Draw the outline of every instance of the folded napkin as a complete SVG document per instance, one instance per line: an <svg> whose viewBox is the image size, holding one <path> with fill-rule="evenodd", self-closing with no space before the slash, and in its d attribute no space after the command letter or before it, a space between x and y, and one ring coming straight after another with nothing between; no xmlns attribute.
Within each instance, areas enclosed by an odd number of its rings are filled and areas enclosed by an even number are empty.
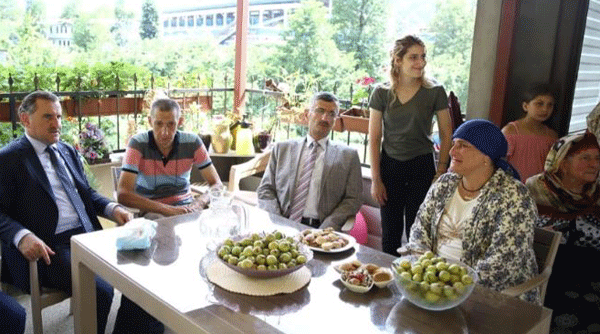
<svg viewBox="0 0 600 334"><path fill-rule="evenodd" d="M117 250L125 250L146 249L150 247L152 239L156 233L157 222L143 218L137 218L130 221L120 228L120 234L116 241Z"/></svg>

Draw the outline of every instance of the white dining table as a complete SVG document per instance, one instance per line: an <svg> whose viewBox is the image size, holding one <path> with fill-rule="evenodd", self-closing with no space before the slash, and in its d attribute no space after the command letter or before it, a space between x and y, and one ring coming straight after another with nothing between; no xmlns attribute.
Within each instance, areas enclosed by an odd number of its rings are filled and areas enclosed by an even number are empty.
<svg viewBox="0 0 600 334"><path fill-rule="evenodd" d="M420 309L404 299L394 283L385 288L374 288L363 295L349 291L339 280L339 274L332 267L351 259L357 259L364 263L373 263L383 266L390 266L395 257L358 244L345 252L329 254L315 252L314 257L307 265L311 272L310 283L293 293L259 297L230 292L213 284L206 278L205 265L213 255L205 247L210 240L200 234L198 213L159 219L157 233L149 249L142 251L117 251L116 244L120 227L74 236L71 240L73 293L75 333L96 334L95 274L100 276L172 330L178 333L366 333L548 333L552 311L480 286L476 287L472 295L460 306L447 311L437 312ZM292 235L305 227L253 207L246 207L249 219L249 229L253 231L271 231L276 229Z"/></svg>

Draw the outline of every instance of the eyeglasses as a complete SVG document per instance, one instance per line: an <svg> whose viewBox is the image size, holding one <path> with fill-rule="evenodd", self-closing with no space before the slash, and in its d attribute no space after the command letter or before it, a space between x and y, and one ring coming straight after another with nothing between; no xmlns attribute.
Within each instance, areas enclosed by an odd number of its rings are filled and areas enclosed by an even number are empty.
<svg viewBox="0 0 600 334"><path fill-rule="evenodd" d="M325 114L330 118L335 118L337 115L337 110L327 111L321 108L317 108L313 110L314 113L320 117L321 117Z"/></svg>

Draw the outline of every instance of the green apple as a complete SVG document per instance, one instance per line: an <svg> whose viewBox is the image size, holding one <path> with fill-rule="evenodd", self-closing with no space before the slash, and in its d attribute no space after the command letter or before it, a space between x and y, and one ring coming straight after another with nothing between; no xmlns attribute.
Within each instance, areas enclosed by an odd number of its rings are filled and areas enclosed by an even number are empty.
<svg viewBox="0 0 600 334"><path fill-rule="evenodd" d="M276 256L272 255L268 255L266 258L266 261L267 265L274 265L278 264L278 261Z"/></svg>
<svg viewBox="0 0 600 334"><path fill-rule="evenodd" d="M461 282L457 282L453 284L453 288L454 288L457 294L462 295L465 291L465 287L463 283Z"/></svg>
<svg viewBox="0 0 600 334"><path fill-rule="evenodd" d="M438 277L440 281L444 282L448 282L450 279L450 273L448 271L444 270L443 270L439 272Z"/></svg>
<svg viewBox="0 0 600 334"><path fill-rule="evenodd" d="M414 274L422 274L423 272L423 267L420 265L416 265L412 266L411 272Z"/></svg>
<svg viewBox="0 0 600 334"><path fill-rule="evenodd" d="M468 285L473 283L473 279L470 275L466 274L461 277L461 280L463 284Z"/></svg>
<svg viewBox="0 0 600 334"><path fill-rule="evenodd" d="M441 295L443 292L443 284L438 282L434 283L431 283L430 286L430 291L438 295Z"/></svg>
<svg viewBox="0 0 600 334"><path fill-rule="evenodd" d="M440 297L440 295L436 294L431 291L429 291L425 293L425 300L431 303L435 303L439 301Z"/></svg>
<svg viewBox="0 0 600 334"><path fill-rule="evenodd" d="M451 264L448 269L450 273L456 275L460 274L460 266L456 264Z"/></svg>

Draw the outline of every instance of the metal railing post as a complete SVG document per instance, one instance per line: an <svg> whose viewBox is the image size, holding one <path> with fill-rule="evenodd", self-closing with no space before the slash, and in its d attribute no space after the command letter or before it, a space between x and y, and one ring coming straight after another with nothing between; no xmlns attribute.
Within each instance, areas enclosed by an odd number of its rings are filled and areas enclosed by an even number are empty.
<svg viewBox="0 0 600 334"><path fill-rule="evenodd" d="M15 97L13 93L13 87L14 81L10 72L8 80L10 97L9 98L9 102L10 118L12 125L12 132L13 140L17 138L16 130L17 132L17 119L16 104Z"/></svg>
<svg viewBox="0 0 600 334"><path fill-rule="evenodd" d="M117 72L115 82L116 80L116 106L117 134L117 150L120 150L120 128L119 123L120 123L119 119L120 109L119 111L120 93L120 79L118 74ZM101 123L99 123L99 128L101 128Z"/></svg>

